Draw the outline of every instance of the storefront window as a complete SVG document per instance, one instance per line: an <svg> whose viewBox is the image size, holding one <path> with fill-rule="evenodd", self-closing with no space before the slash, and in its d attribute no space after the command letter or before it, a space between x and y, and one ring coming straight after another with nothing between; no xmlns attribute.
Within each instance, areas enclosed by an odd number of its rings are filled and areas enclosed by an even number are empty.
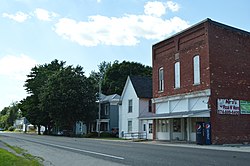
<svg viewBox="0 0 250 166"><path fill-rule="evenodd" d="M175 119L173 119L173 132L181 132L181 119L179 118Z"/></svg>
<svg viewBox="0 0 250 166"><path fill-rule="evenodd" d="M160 132L168 132L168 126L169 120L158 120L158 124L157 131Z"/></svg>

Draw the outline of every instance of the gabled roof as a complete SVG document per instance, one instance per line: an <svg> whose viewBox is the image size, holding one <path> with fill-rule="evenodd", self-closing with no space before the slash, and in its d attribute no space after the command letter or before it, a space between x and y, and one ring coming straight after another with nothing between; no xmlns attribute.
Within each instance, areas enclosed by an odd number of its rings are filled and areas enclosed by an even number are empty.
<svg viewBox="0 0 250 166"><path fill-rule="evenodd" d="M116 94L109 95L107 96L103 94L101 94L101 102L108 102L119 101L120 97L120 95Z"/></svg>
<svg viewBox="0 0 250 166"><path fill-rule="evenodd" d="M129 76L136 93L138 98L152 98L152 78L148 77L138 76Z"/></svg>
<svg viewBox="0 0 250 166"><path fill-rule="evenodd" d="M130 81L132 85L138 98L147 98L151 99L152 97L152 78L143 76L128 76L121 96L120 101L122 101L125 93L129 83Z"/></svg>
<svg viewBox="0 0 250 166"><path fill-rule="evenodd" d="M152 98L152 78L148 77L138 76L130 76L130 79L132 83L138 97L139 98Z"/></svg>

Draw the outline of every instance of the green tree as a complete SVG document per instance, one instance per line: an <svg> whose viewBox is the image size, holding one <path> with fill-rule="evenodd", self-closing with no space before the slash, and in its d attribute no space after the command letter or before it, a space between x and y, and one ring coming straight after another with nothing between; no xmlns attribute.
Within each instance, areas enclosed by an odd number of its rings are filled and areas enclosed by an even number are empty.
<svg viewBox="0 0 250 166"><path fill-rule="evenodd" d="M101 65L98 65L98 70L100 71L95 72L97 71L91 71L89 78L92 85L94 85L95 91L98 92L99 85L98 87L100 80L101 82L106 72L111 66L111 62L106 62L104 61L99 64Z"/></svg>
<svg viewBox="0 0 250 166"><path fill-rule="evenodd" d="M7 129L11 126L13 126L14 122L18 117L19 119L21 115L20 115L18 106L17 102L15 102L10 105L11 106L6 107L1 111L0 116L0 127L3 128Z"/></svg>
<svg viewBox="0 0 250 166"><path fill-rule="evenodd" d="M77 121L88 121L92 118L88 116L90 116L92 111L95 111L95 92L92 84L90 84L90 80L85 77L83 72L82 67L78 66L75 68L71 66L67 66L61 70L51 75L43 88L39 96L40 103L39 105L39 109L48 111L50 116L54 121L57 127L66 130L72 130L72 128Z"/></svg>
<svg viewBox="0 0 250 166"><path fill-rule="evenodd" d="M40 94L44 88L44 87L50 76L51 76L58 71L62 70L64 68L65 62L56 60L54 60L49 64L39 65L32 68L30 74L29 74L24 86L26 89L26 91L31 95L25 99L21 102L21 109L23 109L24 114L29 121L34 125L38 125L38 134L40 134L40 125L46 126L45 127L45 132L49 132L53 125L53 120L50 118L48 110L44 109L40 109L39 104L40 104L39 97Z"/></svg>
<svg viewBox="0 0 250 166"><path fill-rule="evenodd" d="M39 99L36 96L32 95L27 97L21 101L20 102L19 106L22 111L23 116L27 118L30 123L37 126L38 128L38 133L40 136L40 127L42 124L44 116L46 117L46 115L42 116L43 112L41 111L39 111L37 103L40 103L37 100Z"/></svg>
<svg viewBox="0 0 250 166"><path fill-rule="evenodd" d="M116 61L110 66L112 67L107 68L107 69L104 75L102 86L102 90L104 94L112 94L116 93L120 95L121 95L122 92L127 78L129 75L144 76L152 76L152 67L143 65L140 63L134 62L130 62L124 61L121 63L120 63L117 61Z"/></svg>
<svg viewBox="0 0 250 166"><path fill-rule="evenodd" d="M9 107L4 107L2 111L0 113L0 117L2 115L6 115L9 109Z"/></svg>
<svg viewBox="0 0 250 166"><path fill-rule="evenodd" d="M1 115L0 118L0 128L7 129L8 129L7 120L8 120L8 116L6 113L5 115Z"/></svg>

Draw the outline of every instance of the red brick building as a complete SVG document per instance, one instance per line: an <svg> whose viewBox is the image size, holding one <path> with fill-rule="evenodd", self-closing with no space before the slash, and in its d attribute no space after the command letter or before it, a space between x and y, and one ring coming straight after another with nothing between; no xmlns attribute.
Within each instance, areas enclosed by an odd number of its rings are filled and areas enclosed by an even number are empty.
<svg viewBox="0 0 250 166"><path fill-rule="evenodd" d="M211 126L211 139L213 144L236 143L250 142L250 33L239 29L216 22L210 19L207 19L152 46L153 76L153 93L154 117L144 117L144 119L154 119L154 139L161 140L177 140L196 141L196 132L197 122L210 122Z"/></svg>

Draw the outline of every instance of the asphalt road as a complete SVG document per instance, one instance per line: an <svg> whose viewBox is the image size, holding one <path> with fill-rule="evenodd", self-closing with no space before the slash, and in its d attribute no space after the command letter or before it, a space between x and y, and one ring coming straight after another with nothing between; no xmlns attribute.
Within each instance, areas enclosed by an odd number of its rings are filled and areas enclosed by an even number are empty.
<svg viewBox="0 0 250 166"><path fill-rule="evenodd" d="M0 140L1 140L11 145L22 147L32 154L44 158L44 164L47 165L101 165L122 165L145 166L151 166L162 165L166 166L170 165L179 166L201 166L214 165L223 166L250 165L250 153L229 151L214 150L190 148L184 147L162 146L151 144L140 143L124 141L113 141L82 138L74 138L50 136L44 136L9 133L0 133Z"/></svg>

